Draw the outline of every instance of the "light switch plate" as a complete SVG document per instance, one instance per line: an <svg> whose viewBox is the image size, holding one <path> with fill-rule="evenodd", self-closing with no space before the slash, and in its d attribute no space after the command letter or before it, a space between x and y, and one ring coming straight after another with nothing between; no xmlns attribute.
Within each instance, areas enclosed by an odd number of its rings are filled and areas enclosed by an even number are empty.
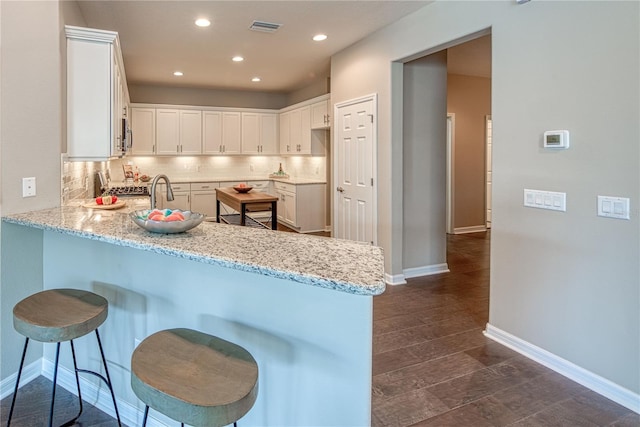
<svg viewBox="0 0 640 427"><path fill-rule="evenodd" d="M562 192L557 192L538 190L524 189L524 206L542 209L552 210L566 212L566 193Z"/></svg>
<svg viewBox="0 0 640 427"><path fill-rule="evenodd" d="M609 196L597 196L597 215L603 217L630 220L630 199L628 198Z"/></svg>

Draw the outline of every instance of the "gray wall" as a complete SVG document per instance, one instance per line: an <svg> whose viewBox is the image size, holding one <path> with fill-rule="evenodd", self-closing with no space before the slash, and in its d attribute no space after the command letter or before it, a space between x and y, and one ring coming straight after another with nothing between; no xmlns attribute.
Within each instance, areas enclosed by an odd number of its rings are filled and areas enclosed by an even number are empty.
<svg viewBox="0 0 640 427"><path fill-rule="evenodd" d="M401 197L403 185L402 156L402 62L449 46L454 41L490 28L492 36L493 195L490 316L491 324L636 393L640 392L640 235L638 203L640 198L639 107L639 2L531 2L521 5L511 2L436 2L333 56L332 64L332 103L338 103L370 93L378 93L378 237L385 250L385 268L388 275L402 274L404 248L402 228L403 217ZM567 213L561 213L522 207L524 188L567 192ZM632 211L629 222L596 217L596 195L630 196ZM551 152L541 149L542 132L553 129L570 129L573 147L567 151Z"/></svg>
<svg viewBox="0 0 640 427"><path fill-rule="evenodd" d="M288 105L288 96L283 93L271 93L230 90L203 89L197 88L186 88L133 84L129 83L130 100L134 103L167 104L224 107L269 109L279 109Z"/></svg>
<svg viewBox="0 0 640 427"><path fill-rule="evenodd" d="M404 84L403 125L404 154L403 159L403 190L404 196L403 215L403 268L418 268L446 263L446 223L444 203L433 203L434 200L444 201L446 186L446 121L441 118L446 117L447 93L447 52L443 51L405 64L403 79Z"/></svg>

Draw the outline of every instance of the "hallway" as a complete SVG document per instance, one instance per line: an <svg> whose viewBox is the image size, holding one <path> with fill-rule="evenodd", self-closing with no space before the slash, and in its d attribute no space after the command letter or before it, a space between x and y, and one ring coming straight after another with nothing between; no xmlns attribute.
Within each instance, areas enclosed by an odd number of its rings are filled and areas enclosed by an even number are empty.
<svg viewBox="0 0 640 427"><path fill-rule="evenodd" d="M384 294L374 298L372 424L377 427L426 426L640 426L639 415L483 336L482 332L488 320L490 232L448 236L448 262L451 273L410 279L407 285L389 286Z"/></svg>

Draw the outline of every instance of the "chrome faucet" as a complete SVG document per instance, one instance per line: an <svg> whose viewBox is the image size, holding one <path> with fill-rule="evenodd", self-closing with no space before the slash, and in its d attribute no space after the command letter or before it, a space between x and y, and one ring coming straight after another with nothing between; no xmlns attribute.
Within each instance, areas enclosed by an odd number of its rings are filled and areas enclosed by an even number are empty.
<svg viewBox="0 0 640 427"><path fill-rule="evenodd" d="M156 209L156 187L159 180L163 178L166 183L167 191L166 197L167 201L174 201L173 191L169 179L165 174L155 175L151 185L150 198L151 209Z"/></svg>

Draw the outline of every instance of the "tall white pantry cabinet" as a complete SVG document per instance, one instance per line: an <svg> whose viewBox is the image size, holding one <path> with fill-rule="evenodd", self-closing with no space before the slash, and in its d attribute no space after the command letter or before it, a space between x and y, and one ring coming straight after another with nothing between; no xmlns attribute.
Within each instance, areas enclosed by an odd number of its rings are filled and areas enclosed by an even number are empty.
<svg viewBox="0 0 640 427"><path fill-rule="evenodd" d="M126 150L125 141L127 131L122 120L128 116L129 97L118 36L116 32L84 28L80 27L66 26L67 52L67 157L72 160L100 161L122 156Z"/></svg>

